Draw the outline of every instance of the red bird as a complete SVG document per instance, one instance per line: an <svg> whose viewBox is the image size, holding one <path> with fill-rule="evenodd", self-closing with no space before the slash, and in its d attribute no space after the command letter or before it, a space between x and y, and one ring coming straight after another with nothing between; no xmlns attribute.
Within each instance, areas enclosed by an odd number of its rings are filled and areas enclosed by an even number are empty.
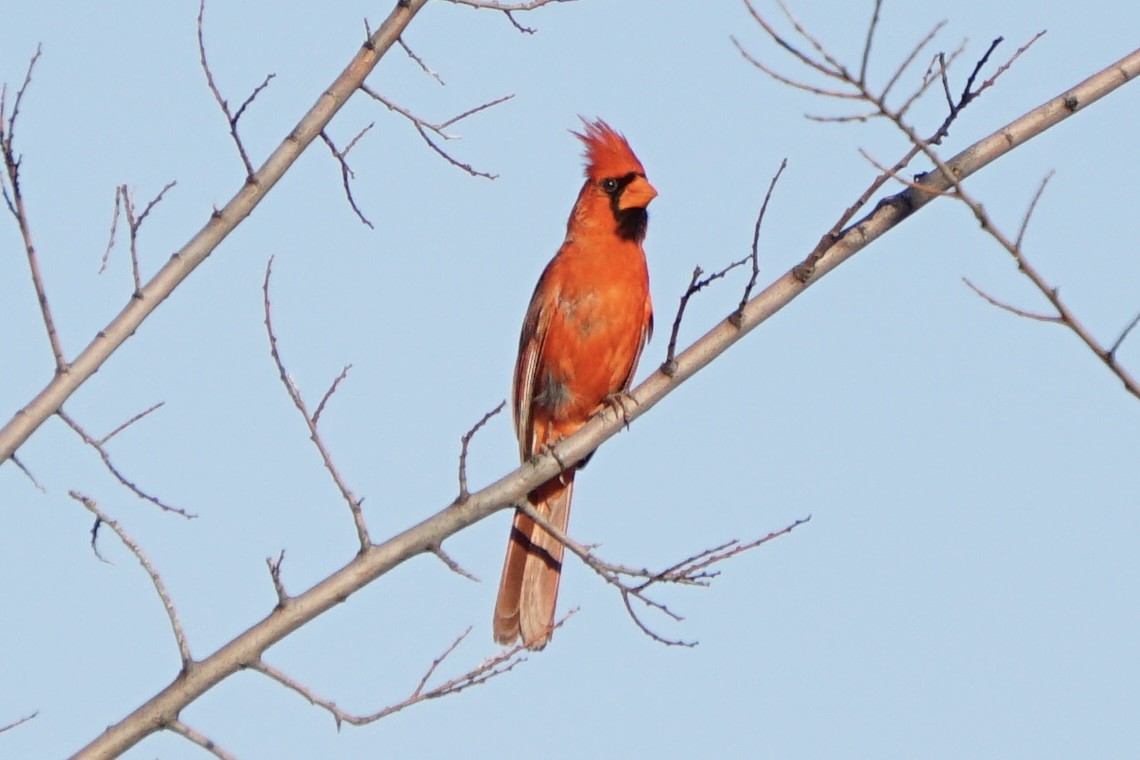
<svg viewBox="0 0 1140 760"><path fill-rule="evenodd" d="M628 391L641 352L652 332L652 310L643 241L647 225L647 206L657 194L624 137L603 121L585 122L585 134L574 133L585 145L586 179L571 213L564 242L539 279L523 323L513 389L513 414L523 462L579 429L617 394ZM520 511L514 517L493 620L494 640L505 645L520 638L530 649L544 648L552 634L564 546ZM536 511L565 533L568 525L575 467L537 487L527 496Z"/></svg>

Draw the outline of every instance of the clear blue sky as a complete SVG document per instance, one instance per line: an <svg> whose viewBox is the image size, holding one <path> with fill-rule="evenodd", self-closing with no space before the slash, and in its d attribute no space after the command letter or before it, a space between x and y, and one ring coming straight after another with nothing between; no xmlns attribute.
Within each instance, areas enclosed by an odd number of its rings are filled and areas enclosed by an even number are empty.
<svg viewBox="0 0 1140 760"><path fill-rule="evenodd" d="M560 606L582 608L549 648L503 679L364 728L336 731L330 716L254 673L237 676L186 710L185 720L240 757L1109 757L1128 756L1140 743L1140 554L1140 406L1068 331L998 312L966 289L963 276L1028 309L1043 302L962 206L939 201L826 278L602 449L579 479L571 533L614 561L659 567L729 538L754 538L811 514L808 526L726 566L712 587L664 593L685 623L657 622L662 633L701 641L695 650L662 648L629 623L618 597L578 562L568 561ZM114 461L141 486L199 515L192 523L158 513L111 481L95 454L53 419L18 452L48 491L40 494L11 464L0 468L0 725L36 709L38 718L0 737L0 757L58 757L73 751L170 681L178 656L149 580L109 532L103 534L104 565L88 549L90 517L66 492L87 492L135 534L167 581L197 656L205 656L265 614L275 601L263 560L286 549L285 584L298 592L350 560L356 542L351 523L274 373L261 322L261 275L274 255L275 322L293 378L314 401L345 363L354 368L323 419L326 439L380 538L443 508L454 496L459 435L508 394L519 325L535 279L558 245L581 179L576 115L602 116L627 135L657 189L646 245L660 327L668 324L694 265L714 269L746 253L762 192L782 157L789 162L763 231L764 282L798 262L873 176L858 147L893 162L905 145L886 123L839 126L805 121L802 113L842 111L776 85L742 60L728 36L788 72L794 71L738 4L581 0L517 18L540 31L523 37L501 15L433 2L413 23L406 40L448 84L441 87L395 50L369 83L424 116L442 119L507 92L516 99L455 127L454 155L500 177L472 179L439 160L405 122L361 96L331 126L341 145L372 120L377 125L352 153L356 198L377 229L361 226L344 202L337 165L318 143L262 205L66 406L98 435L159 400L167 406L112 442ZM174 179L179 182L141 231L142 271L152 274L240 184L244 172L197 64L194 3L7 3L0 28L0 80L17 85L38 42L44 49L16 134L33 227L65 350L74 355L125 303L132 284L123 239L99 276L116 184L129 183L141 203ZM1134 240L1140 88L1130 85L985 170L968 185L1011 233L1044 173L1057 170L1026 239L1027 254L1106 343L1140 310L1140 270ZM453 675L494 653L489 622L509 519L504 512L448 542L448 551L483 582L464 581L430 557L413 560L270 651L266 659L347 708L365 713L405 697L428 664L468 625L475 629L443 670ZM1110 0L1032 4L887 2L870 72L880 82L917 38L946 15L940 50L969 37L969 62L1000 34L999 61L1042 28L1049 34L957 122L944 149L954 153L1133 49L1140 13ZM300 2L211 3L206 40L221 88L236 103L270 71L278 75L241 123L255 161L272 149L357 49L366 17L378 24L390 4L347 2L324 8ZM6 420L51 377L52 366L14 223L0 220L0 413ZM847 61L857 62L871 3L795 3L796 12ZM470 457L472 487L486 484L515 466L516 446L505 414L478 435ZM736 276L694 300L681 339L693 340L732 309L744 279ZM128 753L133 758L204 756L181 738L160 734ZM644 354L641 378L664 356L664 329ZM938 98L914 114L924 132L942 118ZM1140 371L1140 335L1119 356Z"/></svg>

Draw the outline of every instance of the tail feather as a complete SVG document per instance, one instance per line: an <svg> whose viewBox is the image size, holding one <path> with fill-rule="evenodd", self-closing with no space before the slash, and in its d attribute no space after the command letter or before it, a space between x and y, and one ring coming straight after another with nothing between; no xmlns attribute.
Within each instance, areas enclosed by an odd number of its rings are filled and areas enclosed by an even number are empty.
<svg viewBox="0 0 1140 760"><path fill-rule="evenodd" d="M495 609L493 629L495 640L502 644L510 644L520 637L529 649L542 649L550 639L555 620L556 605L564 548L563 544L537 525L522 512L516 512L514 519ZM562 480L555 478L536 489L529 497L536 510L565 534L568 525L573 485L572 473L563 473Z"/></svg>

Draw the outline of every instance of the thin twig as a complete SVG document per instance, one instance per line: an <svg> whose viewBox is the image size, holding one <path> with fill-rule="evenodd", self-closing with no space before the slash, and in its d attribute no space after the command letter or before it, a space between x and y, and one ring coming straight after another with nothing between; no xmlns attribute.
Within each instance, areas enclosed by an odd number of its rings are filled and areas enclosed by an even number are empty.
<svg viewBox="0 0 1140 760"><path fill-rule="evenodd" d="M473 686L477 686L508 672L526 660L524 644L519 644L485 660L465 673L429 689L427 685L440 666L472 631L469 627L436 658L431 663L415 688L407 698L370 714L356 714L345 711L334 702L318 695L312 690L273 666L259 659L249 667L259 672L298 694L312 704L328 711L334 719L338 729L345 723L358 726L370 724L418 703L458 693ZM572 611L555 624L555 628L560 627L576 611Z"/></svg>
<svg viewBox="0 0 1140 760"><path fill-rule="evenodd" d="M35 477L27 466L14 454L9 458L18 467L31 482L33 486L43 493L46 493L46 489Z"/></svg>
<svg viewBox="0 0 1140 760"><path fill-rule="evenodd" d="M682 295L674 319L667 348L666 357L661 366L661 371L667 375L672 375L675 370L675 354L679 331L689 299L695 294L716 280L724 277L735 268L743 265L749 261L749 255L739 260L731 263L721 270L701 279L704 270L699 266L695 267L688 286Z"/></svg>
<svg viewBox="0 0 1140 760"><path fill-rule="evenodd" d="M38 716L39 711L37 710L29 714L19 718L7 724L0 726L0 733L3 733L33 719Z"/></svg>
<svg viewBox="0 0 1140 760"><path fill-rule="evenodd" d="M430 551L437 557L453 572L459 575L475 582L480 582L479 578L459 565L439 544L430 547Z"/></svg>
<svg viewBox="0 0 1140 760"><path fill-rule="evenodd" d="M1115 358L1115 355L1122 344L1140 321L1140 313L1138 313L1116 339L1108 352L1109 357Z"/></svg>
<svg viewBox="0 0 1140 760"><path fill-rule="evenodd" d="M422 58L415 53L405 42L402 37L397 40L397 44L402 48L409 58L417 64L423 72L427 74L437 81L441 85L447 85L438 73L426 65Z"/></svg>
<svg viewBox="0 0 1140 760"><path fill-rule="evenodd" d="M861 62L858 82L865 83L867 70L873 43L874 34L880 18L880 13L882 4L882 0L875 0L874 8L868 30L865 36L864 47Z"/></svg>
<svg viewBox="0 0 1140 760"><path fill-rule="evenodd" d="M207 60L204 38L204 16L205 0L201 0L197 20L197 37L200 63L210 90L226 118L231 136L237 148L246 171L247 178L252 181L255 171L238 131L238 122L246 109L269 84L276 74L268 74L265 78L242 103L235 114L231 112L228 102L220 93Z"/></svg>
<svg viewBox="0 0 1140 760"><path fill-rule="evenodd" d="M313 415L311 420L314 426L319 424L320 418L327 404L338 388L341 382L347 378L348 373L352 368L353 364L348 364L343 367L341 371L331 384L322 397Z"/></svg>
<svg viewBox="0 0 1140 760"><path fill-rule="evenodd" d="M118 221L120 216L122 203L122 196L120 190L120 186L116 186L114 197L114 204L112 220L110 227L109 239L102 257L98 273L101 274L105 271L109 261L109 257L115 243Z"/></svg>
<svg viewBox="0 0 1140 760"><path fill-rule="evenodd" d="M166 512L177 514L188 519L194 519L197 515L167 503L160 498L142 490L135 482L127 478L112 461L109 453L105 447L106 442L115 435L162 405L161 402L138 414L118 427L102 438L97 438L89 434L84 427L62 408L57 411L57 415L88 445L96 450L108 471L125 487L138 497L153 504Z"/></svg>
<svg viewBox="0 0 1140 760"><path fill-rule="evenodd" d="M1022 219L1017 235L1014 242L1015 247L1020 249L1030 221L1043 194L1048 183L1055 174L1051 169L1042 180L1032 198L1028 208Z"/></svg>
<svg viewBox="0 0 1140 760"><path fill-rule="evenodd" d="M751 247L750 259L752 266L751 276L745 288L737 310L729 319L739 327L743 310L750 297L759 275L759 261L758 246L760 233L767 208L775 187L787 164L787 160L785 157L771 180L756 219ZM881 0L877 0L876 14L878 10L878 5Z"/></svg>
<svg viewBox="0 0 1140 760"><path fill-rule="evenodd" d="M152 210L163 198L168 191L176 185L176 181L170 181L162 189L146 206L141 213L136 216L133 196L126 183L117 187L116 202L108 245L103 256L99 272L102 273L107 265L110 253L114 243L116 228L120 207L124 210L128 222L129 246L134 287L134 293L139 293L142 287L137 244L139 232L143 223Z"/></svg>
<svg viewBox="0 0 1140 760"><path fill-rule="evenodd" d="M342 184L347 199L352 209L362 223L374 230L374 225L363 213L357 204L352 192L350 180L355 178L355 174L347 162L347 155L361 137L374 126L374 122L364 127L350 142L343 151L339 150L325 130L321 131L320 136L339 163L342 175Z"/></svg>
<svg viewBox="0 0 1140 760"><path fill-rule="evenodd" d="M192 658L188 643L173 602L159 574L139 545L118 522L104 513L94 500L75 490L70 490L69 495L81 504L96 517L96 523L92 530L92 547L96 550L97 531L100 524L104 524L111 528L140 563L151 580L167 614L179 652L183 669L191 664Z"/></svg>
<svg viewBox="0 0 1140 760"><path fill-rule="evenodd" d="M178 718L165 724L166 729L185 738L213 755L220 760L237 760L237 756L230 753L219 746L216 742L195 729L189 726Z"/></svg>
<svg viewBox="0 0 1140 760"><path fill-rule="evenodd" d="M285 367L278 350L278 340L273 328L269 287L274 257L269 257L262 286L264 318L271 355L278 372L280 379L295 407L302 416L309 431L309 437L317 449L324 465L348 506L354 522L361 548L366 548L371 545L371 541L361 506L363 501L355 496L334 464L331 454L325 444L317 426L319 414L348 371L348 366L344 369L323 397L317 413L310 413L307 405Z"/></svg>
<svg viewBox="0 0 1140 760"><path fill-rule="evenodd" d="M461 449L458 466L459 494L455 502L461 504L468 500L469 496L466 467L469 444L477 432L493 417L500 413L505 407L506 401L504 400L492 410L484 414L481 419L472 426L461 438Z"/></svg>
<svg viewBox="0 0 1140 760"><path fill-rule="evenodd" d="M159 402L136 414L121 424L99 440L99 444L105 444L118 434L131 425L137 422L163 406L165 402Z"/></svg>
<svg viewBox="0 0 1140 760"><path fill-rule="evenodd" d="M25 250L33 285L58 374L66 373L68 367L50 305L37 252L32 235L29 216L25 207L20 178L22 158L16 156L13 142L21 104L31 82L34 68L42 53L42 48L38 45L36 51L30 59L23 82L16 95L10 116L5 111L6 86L0 97L0 148L5 168L6 183L0 182L0 187L7 206L17 223Z"/></svg>
<svg viewBox="0 0 1140 760"><path fill-rule="evenodd" d="M672 646L695 646L696 642L665 637L653 631L636 613L632 600L666 615L675 621L682 621L683 617L674 612L666 605L647 596L646 592L654 585L663 584L690 586L706 586L717 573L709 572L707 568L741 553L758 547L777 537L790 533L793 529L810 520L810 516L799 520L758 540L743 544L735 539L697 553L660 571L634 568L605 561L596 556L591 548L577 542L543 516L525 499L514 505L592 569L608 583L617 589L630 616L641 630L655 641Z"/></svg>
<svg viewBox="0 0 1140 760"><path fill-rule="evenodd" d="M468 117L511 99L515 96L511 94L480 104L438 124L430 122L404 107L397 104L365 84L359 88L366 94L392 111L402 116L410 122L427 145L448 162L472 176L494 179L499 176L474 169L471 165L461 162L438 145L429 135L429 131L444 140L459 139L459 136L446 133L447 128Z"/></svg>
<svg viewBox="0 0 1140 760"><path fill-rule="evenodd" d="M281 571L286 552L283 548L276 559L270 557L265 560L271 576L271 580L277 596L279 607L285 605L289 599L287 592L285 591L281 577Z"/></svg>
<svg viewBox="0 0 1140 760"><path fill-rule="evenodd" d="M980 288L967 278L963 276L962 280L974 293L992 305L996 307L1021 317L1043 322L1054 323L1062 323L1062 319L1058 316L1038 313L1025 310L1011 305L992 296Z"/></svg>

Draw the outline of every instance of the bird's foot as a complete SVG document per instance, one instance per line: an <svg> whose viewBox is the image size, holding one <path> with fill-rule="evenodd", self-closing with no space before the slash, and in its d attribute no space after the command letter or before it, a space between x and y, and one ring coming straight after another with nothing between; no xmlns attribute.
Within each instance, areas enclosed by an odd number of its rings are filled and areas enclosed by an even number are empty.
<svg viewBox="0 0 1140 760"><path fill-rule="evenodd" d="M630 428L630 405L636 407L638 404L637 400L627 391L619 391L608 395L603 400L603 408L597 413L602 414L608 408L612 408L627 430Z"/></svg>

